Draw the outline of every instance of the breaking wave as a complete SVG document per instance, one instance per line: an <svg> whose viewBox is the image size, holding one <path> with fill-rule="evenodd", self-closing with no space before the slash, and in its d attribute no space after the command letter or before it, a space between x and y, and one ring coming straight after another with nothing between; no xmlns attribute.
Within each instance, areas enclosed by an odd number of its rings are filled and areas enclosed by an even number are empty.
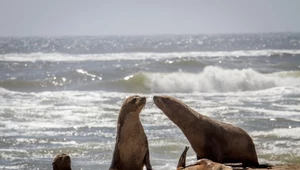
<svg viewBox="0 0 300 170"><path fill-rule="evenodd" d="M141 84L136 84L132 82L138 79L143 79L144 87L152 92L157 93L175 93L208 92L231 92L250 91L254 91L266 89L280 86L295 85L300 85L300 78L297 76L300 72L296 73L288 72L281 72L269 74L263 74L253 70L254 69L244 69L240 70L234 69L233 70L220 68L218 67L209 66L204 68L203 72L197 73L176 72L170 73L140 73L133 76L128 80L128 84L132 84L142 86Z"/></svg>
<svg viewBox="0 0 300 170"><path fill-rule="evenodd" d="M272 56L295 55L300 55L300 50L276 50L270 49L268 50L251 50L229 51L213 51L191 52L182 52L160 53L141 52L125 53L114 53L92 54L77 54L75 55L59 53L31 53L27 54L23 53L16 53L4 54L0 55L0 61L9 61L30 62L43 61L56 62L65 61L69 62L86 61L103 61L126 60L134 60L157 59L180 58L191 57L195 58L200 57L243 57L248 56L252 57L263 56Z"/></svg>
<svg viewBox="0 0 300 170"><path fill-rule="evenodd" d="M138 93L185 93L202 92L206 93L215 92L231 92L254 91L262 90L282 86L289 86L300 85L300 71L287 71L264 74L251 69L226 69L214 66L208 66L198 73L192 73L177 71L179 72L163 73L159 72L155 73L151 72L139 72L135 74L127 76L117 80L104 80L99 78L88 82L82 76L74 75L73 79L65 78L48 79L40 80L19 80L15 79L11 80L4 80L0 81L0 86L9 90L15 90L19 91L28 90L32 91L57 90L77 90L86 91L97 90L113 92ZM76 82L75 84L70 82Z"/></svg>

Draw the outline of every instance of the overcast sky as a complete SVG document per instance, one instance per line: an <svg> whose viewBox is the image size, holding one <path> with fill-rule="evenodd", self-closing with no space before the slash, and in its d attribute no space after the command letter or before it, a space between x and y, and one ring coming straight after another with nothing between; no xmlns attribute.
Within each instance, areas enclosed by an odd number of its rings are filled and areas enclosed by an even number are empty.
<svg viewBox="0 0 300 170"><path fill-rule="evenodd" d="M205 1L199 0L121 0L117 1L107 0L0 0L0 36L52 36L75 35L126 35L149 34L203 34L226 33L242 33L265 32L300 32L300 0L209 0Z"/></svg>

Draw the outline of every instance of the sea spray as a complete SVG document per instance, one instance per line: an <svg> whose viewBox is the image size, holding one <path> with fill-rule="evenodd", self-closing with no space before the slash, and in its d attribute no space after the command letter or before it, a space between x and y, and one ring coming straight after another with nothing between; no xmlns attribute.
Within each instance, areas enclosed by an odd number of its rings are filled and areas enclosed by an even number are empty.
<svg viewBox="0 0 300 170"><path fill-rule="evenodd" d="M291 76L278 76L284 74L266 74L260 73L251 69L244 69L240 70L234 69L225 69L218 67L213 66L209 66L204 68L203 72L197 73L178 72L170 73L145 73L146 77L148 78L146 82L146 86L150 88L152 92L159 93L169 93L174 92L181 93L204 92L229 92L252 91L261 90L279 86L292 85L296 84L300 85L300 81L297 77Z"/></svg>

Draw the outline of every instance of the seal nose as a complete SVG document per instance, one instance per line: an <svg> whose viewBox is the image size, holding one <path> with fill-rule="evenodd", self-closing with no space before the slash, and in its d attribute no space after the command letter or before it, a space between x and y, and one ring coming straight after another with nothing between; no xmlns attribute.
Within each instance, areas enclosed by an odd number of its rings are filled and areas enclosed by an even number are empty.
<svg viewBox="0 0 300 170"><path fill-rule="evenodd" d="M161 102L161 97L159 96L155 96L154 95L153 100L155 103Z"/></svg>
<svg viewBox="0 0 300 170"><path fill-rule="evenodd" d="M161 96L155 96L154 95L153 100L156 106L160 108L163 107L161 99Z"/></svg>
<svg viewBox="0 0 300 170"><path fill-rule="evenodd" d="M146 103L146 97L140 97L140 101L143 103Z"/></svg>

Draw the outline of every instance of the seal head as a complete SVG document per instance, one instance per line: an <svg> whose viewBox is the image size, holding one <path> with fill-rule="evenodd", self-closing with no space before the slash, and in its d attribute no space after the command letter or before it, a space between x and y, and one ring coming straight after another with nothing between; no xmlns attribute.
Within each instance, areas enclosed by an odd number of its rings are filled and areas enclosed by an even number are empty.
<svg viewBox="0 0 300 170"><path fill-rule="evenodd" d="M71 159L69 155L65 154L59 154L61 155L57 155L54 159L52 164L53 170L71 170Z"/></svg>

